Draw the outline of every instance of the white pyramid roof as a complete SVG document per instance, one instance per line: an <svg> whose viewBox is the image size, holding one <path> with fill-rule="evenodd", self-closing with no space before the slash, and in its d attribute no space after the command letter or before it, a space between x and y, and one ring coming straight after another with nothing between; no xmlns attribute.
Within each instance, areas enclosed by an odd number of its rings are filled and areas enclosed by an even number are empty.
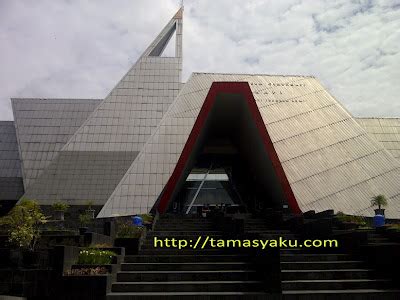
<svg viewBox="0 0 400 300"><path fill-rule="evenodd" d="M97 217L111 217L115 215L130 215L149 212L153 207L174 171L195 122L213 82L247 82L253 94L255 101L298 205L301 211L334 209L348 214L373 215L373 210L370 206L370 198L383 193L390 200L385 214L390 218L400 217L400 163L395 159L361 127L349 112L313 77L295 76L242 75L226 74L201 74L195 73L184 86L176 99L159 124Z"/></svg>

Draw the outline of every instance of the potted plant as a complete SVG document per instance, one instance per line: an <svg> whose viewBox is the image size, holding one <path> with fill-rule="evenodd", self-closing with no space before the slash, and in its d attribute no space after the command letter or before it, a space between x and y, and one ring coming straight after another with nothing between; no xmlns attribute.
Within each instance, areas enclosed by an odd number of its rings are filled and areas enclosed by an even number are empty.
<svg viewBox="0 0 400 300"><path fill-rule="evenodd" d="M143 222L143 225L149 230L153 229L152 228L153 223L154 219L153 215L149 214L141 214L143 215L138 215L142 218Z"/></svg>
<svg viewBox="0 0 400 300"><path fill-rule="evenodd" d="M90 200L86 202L87 207L86 212L91 218L92 219L96 218L95 217L95 210L93 209L93 205L94 205L93 201Z"/></svg>
<svg viewBox="0 0 400 300"><path fill-rule="evenodd" d="M86 213L84 213L79 215L79 220L80 224L79 233L80 235L84 235L88 230L88 226L91 222L92 220L91 216Z"/></svg>
<svg viewBox="0 0 400 300"><path fill-rule="evenodd" d="M375 211L375 215L384 215L384 213L385 209L381 208L387 206L387 200L385 196L383 195L377 195L371 199L371 205L374 206L378 206L378 208L373 211Z"/></svg>
<svg viewBox="0 0 400 300"><path fill-rule="evenodd" d="M24 199L12 209L7 216L1 218L0 223L7 228L8 238L8 242L13 245L17 246L19 251L22 255L22 261L23 265L28 267L36 264L38 254L36 251L36 245L41 236L40 231L40 227L47 222L47 219L42 212L39 205L33 200Z"/></svg>
<svg viewBox="0 0 400 300"><path fill-rule="evenodd" d="M133 255L138 254L139 247L142 236L146 230L144 226L134 226L130 221L117 220L117 232L116 237L114 241L114 247L125 247L125 255Z"/></svg>
<svg viewBox="0 0 400 300"><path fill-rule="evenodd" d="M66 203L59 201L60 202L56 202L53 204L52 205L53 210L55 211L59 220L64 221L64 216L65 212L69 209L70 206Z"/></svg>

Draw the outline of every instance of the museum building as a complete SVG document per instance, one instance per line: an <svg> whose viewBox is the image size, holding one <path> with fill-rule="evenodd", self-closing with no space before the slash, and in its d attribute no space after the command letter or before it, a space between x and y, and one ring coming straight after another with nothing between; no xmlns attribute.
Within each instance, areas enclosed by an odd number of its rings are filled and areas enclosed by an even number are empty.
<svg viewBox="0 0 400 300"><path fill-rule="evenodd" d="M312 76L209 73L194 73L182 84L182 9L180 9L124 76L104 99L39 99L11 98L14 121L0 121L0 201L3 213L8 210L22 197L35 200L44 207L60 200L78 208L91 200L98 211L98 218L133 215L157 211L161 213L173 211L189 214L204 206L230 206L249 212L287 208L293 215L312 210L318 212L332 209L354 215L373 216L370 198L380 194L387 196L388 204L385 214L387 218L400 218L400 118L356 118ZM175 42L175 57L163 57L162 53L168 44Z"/></svg>

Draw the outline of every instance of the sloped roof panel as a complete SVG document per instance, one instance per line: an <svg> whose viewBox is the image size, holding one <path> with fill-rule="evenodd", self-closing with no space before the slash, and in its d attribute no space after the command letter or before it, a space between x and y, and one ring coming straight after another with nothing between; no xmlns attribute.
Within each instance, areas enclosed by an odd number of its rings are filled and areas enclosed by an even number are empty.
<svg viewBox="0 0 400 300"><path fill-rule="evenodd" d="M303 211L311 209L318 211L330 208L340 209L347 213L361 213L365 215L371 215L373 211L370 207L370 198L379 193L385 194L391 203L387 210L388 217L398 217L400 206L395 200L400 191L398 185L393 183L400 180L399 163L387 154L383 147L374 141L343 107L312 77L292 76L276 76L213 74L193 74L182 90L174 103L164 117L156 131L144 147L98 216L107 217L117 214L126 215L149 212L172 173L210 87L213 81L245 81L249 84L277 153L294 192L298 203ZM160 159L156 165L156 173L152 168L152 157L156 154ZM140 181L143 176L152 178L151 183ZM389 183L381 178L392 177Z"/></svg>
<svg viewBox="0 0 400 300"><path fill-rule="evenodd" d="M383 145L383 147L390 152L394 158L400 159L400 118L356 118L357 122L375 139Z"/></svg>
<svg viewBox="0 0 400 300"><path fill-rule="evenodd" d="M57 199L62 199L73 205L80 205L84 199L95 201L97 205L103 205L138 153L156 128L163 115L175 98L181 88L182 54L182 20L179 15L170 21L133 66L108 95L85 120L69 139L47 169L43 171L38 179L38 183L30 186L26 193L27 197L34 197L39 203L48 204ZM160 56L167 42L176 31L176 57L164 57ZM109 174L110 166L116 166L115 174ZM52 187L46 187L50 182Z"/></svg>
<svg viewBox="0 0 400 300"><path fill-rule="evenodd" d="M42 99L16 98L11 100L13 109L19 148L22 161L22 168L24 184L26 188L30 186L55 157L69 139L83 123L101 101L97 99Z"/></svg>
<svg viewBox="0 0 400 300"><path fill-rule="evenodd" d="M14 123L13 121L0 121L0 200L18 200L23 193L24 189L23 188L21 166L19 155L16 133Z"/></svg>

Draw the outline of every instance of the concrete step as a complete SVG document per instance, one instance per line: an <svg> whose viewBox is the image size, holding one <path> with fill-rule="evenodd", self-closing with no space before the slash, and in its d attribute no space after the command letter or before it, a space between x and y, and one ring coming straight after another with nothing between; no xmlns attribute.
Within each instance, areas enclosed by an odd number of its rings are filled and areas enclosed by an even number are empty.
<svg viewBox="0 0 400 300"><path fill-rule="evenodd" d="M154 230L147 233L147 237L155 237L153 236L162 237L169 237L182 238L193 237L197 237L200 235L204 236L202 235L217 236L222 236L222 233L219 231L202 231L200 232L196 230L192 231L165 231L167 230L158 231Z"/></svg>
<svg viewBox="0 0 400 300"><path fill-rule="evenodd" d="M197 262L195 263L192 262L188 263L121 263L121 271L175 271L204 270L202 271L209 270L244 270L251 269L252 265L246 262Z"/></svg>
<svg viewBox="0 0 400 300"><path fill-rule="evenodd" d="M261 223L256 222L252 223L245 223L244 226L249 228L254 227L266 228L271 229L271 224L265 223Z"/></svg>
<svg viewBox="0 0 400 300"><path fill-rule="evenodd" d="M117 273L117 281L120 282L145 281L214 281L235 281L256 280L258 277L256 272L251 270L221 270L207 271L192 270L188 271L132 271L128 272L126 271Z"/></svg>
<svg viewBox="0 0 400 300"><path fill-rule="evenodd" d="M165 225L157 223L154 227L155 231L156 230L160 228L162 229L169 228L173 228L173 229L177 228L183 230L186 228L189 229L200 229L215 228L216 226L212 224L165 224Z"/></svg>
<svg viewBox="0 0 400 300"><path fill-rule="evenodd" d="M160 223L156 223L155 228L206 228L211 227L211 228L215 226L213 223L187 223L183 224L177 223Z"/></svg>
<svg viewBox="0 0 400 300"><path fill-rule="evenodd" d="M281 238L289 240L298 240L298 238L296 235L289 233L282 234L278 233L264 233L259 231L251 230L250 230L246 232L249 233L254 234L258 234L260 239L269 240L273 239L275 240L279 240L279 238Z"/></svg>
<svg viewBox="0 0 400 300"><path fill-rule="evenodd" d="M175 281L173 282L118 282L112 284L112 292L188 292L237 292L239 291L246 292L262 291L263 283L259 281Z"/></svg>
<svg viewBox="0 0 400 300"><path fill-rule="evenodd" d="M322 261L314 262L316 261L304 262L298 262L281 262L281 269L284 270L324 270L329 269L327 270L336 269L354 269L361 268L365 264L360 261Z"/></svg>
<svg viewBox="0 0 400 300"><path fill-rule="evenodd" d="M285 253L281 253L281 262L298 262L309 261L307 262L316 261L339 261L350 260L351 256L347 254L319 254L301 253L297 254Z"/></svg>
<svg viewBox="0 0 400 300"><path fill-rule="evenodd" d="M255 230L257 231L261 231L262 233L269 234L294 234L289 230L278 230L268 229L265 229L261 230Z"/></svg>
<svg viewBox="0 0 400 300"><path fill-rule="evenodd" d="M289 233L290 231L291 230L287 229L271 227L271 225L266 223L245 223L244 226L249 227L257 227L257 226L261 227L266 228L266 230L273 232L285 232Z"/></svg>
<svg viewBox="0 0 400 300"><path fill-rule="evenodd" d="M361 300L370 299L368 300L383 299L391 299L396 300L400 298L400 290L380 289L353 289L351 290L345 289L343 290L299 290L283 291L282 294L284 300L298 300L296 299L307 300L311 299L315 300L319 299L330 300L345 300L343 299Z"/></svg>
<svg viewBox="0 0 400 300"><path fill-rule="evenodd" d="M213 224L215 223L211 220L205 219L177 219L179 220L173 219L168 220L162 219L159 220L155 223L158 224L164 224L162 225L176 224L180 225L181 224Z"/></svg>
<svg viewBox="0 0 400 300"><path fill-rule="evenodd" d="M368 237L383 237L383 235L379 233L371 232L369 232L367 233Z"/></svg>
<svg viewBox="0 0 400 300"><path fill-rule="evenodd" d="M371 241L384 241L388 240L388 238L380 236L378 237L368 237L368 240Z"/></svg>
<svg viewBox="0 0 400 300"><path fill-rule="evenodd" d="M385 244L390 243L390 240L388 239L384 239L386 240L368 240L368 244Z"/></svg>
<svg viewBox="0 0 400 300"><path fill-rule="evenodd" d="M233 251L227 248L199 249L192 249L188 248L180 249L180 250L176 248L155 248L151 249L141 249L139 253L141 255L206 255L211 254L218 255L231 254L235 254L235 251Z"/></svg>
<svg viewBox="0 0 400 300"><path fill-rule="evenodd" d="M146 239L141 245L141 249L160 249L166 248L166 246L165 242L161 237L156 243L156 245L154 245L154 239L152 238L150 239ZM181 250L187 248L194 248L197 242L198 237L195 238L185 239L181 242L182 247ZM215 237L214 242L214 247L212 247L212 245L210 241L208 241L204 247L204 249L211 249L215 248L216 244L216 240L220 239ZM206 240L200 240L200 241L197 246L198 248L202 248L202 243ZM173 248L173 244L170 238L168 242L169 248ZM175 243L175 248L179 248L179 243L178 239L176 239L174 245Z"/></svg>
<svg viewBox="0 0 400 300"><path fill-rule="evenodd" d="M281 272L282 280L316 280L320 279L320 280L343 279L372 279L374 276L374 271L369 269L334 269L330 270L282 270Z"/></svg>
<svg viewBox="0 0 400 300"><path fill-rule="evenodd" d="M338 251L338 249L336 253L333 247L333 251L331 251L327 252L328 249L320 248L314 248L302 247L300 248L281 248L280 250L281 254L294 254L298 255L303 254L333 254L337 253L342 254L342 252Z"/></svg>
<svg viewBox="0 0 400 300"><path fill-rule="evenodd" d="M269 223L270 221L267 217L265 218L257 218L245 219L245 222L248 223Z"/></svg>
<svg viewBox="0 0 400 300"><path fill-rule="evenodd" d="M204 220L212 220L209 218L205 218L201 216L191 214L185 215L187 214L163 214L162 216L161 214L159 220L180 220Z"/></svg>
<svg viewBox="0 0 400 300"><path fill-rule="evenodd" d="M229 300L234 299L258 299L262 300L267 299L281 299L281 295L274 295L274 296L260 292L137 292L135 293L132 292L128 293L111 293L107 294L107 300L121 300L160 299L219 299L225 299Z"/></svg>
<svg viewBox="0 0 400 300"><path fill-rule="evenodd" d="M215 227L213 226L170 226L164 226L166 227L158 226L156 225L154 229L156 231L180 231L178 232L185 231L196 231L200 233L207 231L215 231Z"/></svg>
<svg viewBox="0 0 400 300"><path fill-rule="evenodd" d="M257 229L261 229L271 231L275 229L271 228L271 225L269 224L259 224L256 223L252 224L244 224L244 226L246 229L250 229L252 228ZM278 231L280 230L276 230L274 231Z"/></svg>
<svg viewBox="0 0 400 300"><path fill-rule="evenodd" d="M248 258L248 256L236 255L215 255L209 254L211 255L137 255L125 256L125 263L172 263L193 262L235 262L246 261Z"/></svg>
<svg viewBox="0 0 400 300"><path fill-rule="evenodd" d="M390 286L391 282L392 281L379 279L380 280L370 279L339 279L335 280L332 279L328 280L286 280L282 281L282 290L331 290L336 289L340 290L349 289L373 289L386 288Z"/></svg>
<svg viewBox="0 0 400 300"><path fill-rule="evenodd" d="M298 237L294 234L289 232L290 233L283 233L275 232L271 232L260 229L250 228L252 229L245 230L247 233L256 234L263 236L270 237L280 237L278 236L285 237L289 237L296 238Z"/></svg>
<svg viewBox="0 0 400 300"><path fill-rule="evenodd" d="M378 242L368 242L368 245L375 246L399 246L400 244L400 243L392 242L389 240L385 241L387 242L382 241Z"/></svg>

